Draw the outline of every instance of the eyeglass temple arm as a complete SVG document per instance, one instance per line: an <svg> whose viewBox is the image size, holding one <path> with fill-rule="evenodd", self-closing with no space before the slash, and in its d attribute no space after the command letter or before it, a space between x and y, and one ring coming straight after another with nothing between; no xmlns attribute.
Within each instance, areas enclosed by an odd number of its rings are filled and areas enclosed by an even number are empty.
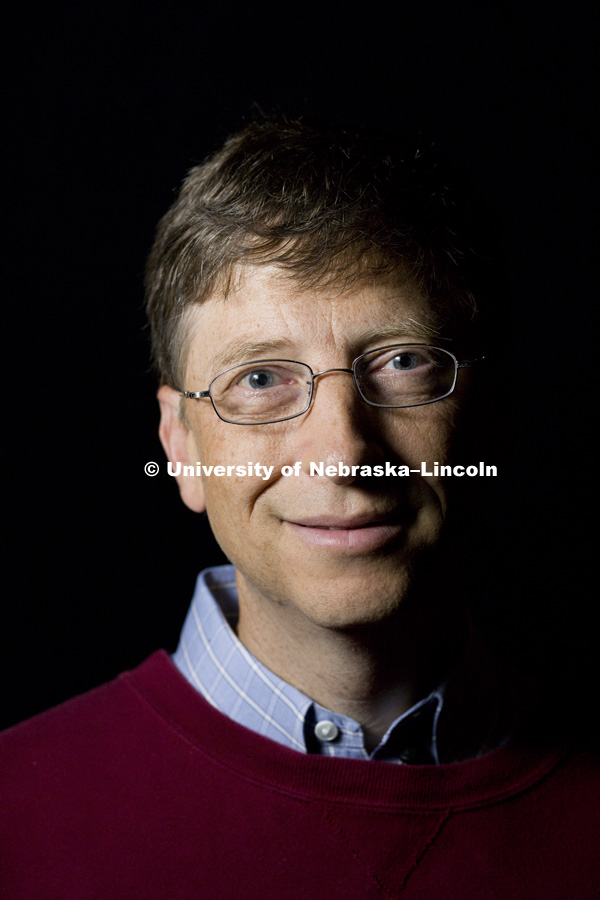
<svg viewBox="0 0 600 900"><path fill-rule="evenodd" d="M198 399L207 397L211 396L208 390L205 391L195 392L182 391L181 393L184 398L191 399Z"/></svg>

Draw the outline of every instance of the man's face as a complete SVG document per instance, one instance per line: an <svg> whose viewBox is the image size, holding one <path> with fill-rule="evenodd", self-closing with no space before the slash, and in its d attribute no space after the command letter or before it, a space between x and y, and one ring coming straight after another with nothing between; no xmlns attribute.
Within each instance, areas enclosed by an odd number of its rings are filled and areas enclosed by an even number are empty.
<svg viewBox="0 0 600 900"><path fill-rule="evenodd" d="M432 404L404 409L377 409L361 401L349 373L333 372L316 379L312 407L303 416L275 424L237 425L220 421L209 400L186 400L185 460L207 466L260 464L275 467L268 481L261 474L242 477L190 476L179 478L183 499L195 510L206 508L213 532L226 555L236 565L240 600L300 616L327 628L343 628L381 621L394 613L402 603L422 560L438 542L447 511L447 495L443 479L426 476L356 478L309 474L309 462L352 465L406 465L419 470L422 462L448 463L466 374L461 369L457 389L452 396ZM276 358L306 362L314 372L350 367L357 356L375 348L396 343L439 343L435 336L436 320L427 302L409 282L373 280L342 293L332 288L302 289L275 268L247 268L225 300L216 296L191 311L189 348L184 388L191 391L204 390L218 373L237 363ZM284 477L280 469L302 462L301 475Z"/></svg>

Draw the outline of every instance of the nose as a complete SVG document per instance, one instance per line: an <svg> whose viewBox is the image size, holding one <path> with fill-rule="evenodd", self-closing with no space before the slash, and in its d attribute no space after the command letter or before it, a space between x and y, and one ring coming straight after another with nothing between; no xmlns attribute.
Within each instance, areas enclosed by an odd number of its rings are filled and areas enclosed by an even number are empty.
<svg viewBox="0 0 600 900"><path fill-rule="evenodd" d="M341 486L350 484L357 480L358 474L352 474L352 468L381 460L381 450L377 451L377 434L373 427L372 416L368 406L363 403L355 387L351 368L333 368L314 374L313 382L325 376L350 375L351 377L328 377L314 387L315 392L312 405L303 424L303 471L310 471L309 462L321 463L334 468L335 474L313 475Z"/></svg>

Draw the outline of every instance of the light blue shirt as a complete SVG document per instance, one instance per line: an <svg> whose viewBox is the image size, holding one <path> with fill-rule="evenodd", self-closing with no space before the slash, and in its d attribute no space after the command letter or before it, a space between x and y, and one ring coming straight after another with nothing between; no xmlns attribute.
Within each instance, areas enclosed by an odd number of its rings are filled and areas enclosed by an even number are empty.
<svg viewBox="0 0 600 900"><path fill-rule="evenodd" d="M173 660L180 672L211 705L244 727L296 751L356 759L374 759L397 763L410 762L438 764L437 725L443 702L443 687L436 689L393 722L376 749L368 754L361 725L351 718L326 709L276 675L254 657L240 641L235 632L238 616L238 603L234 566L227 565L206 569L198 577L194 595Z"/></svg>

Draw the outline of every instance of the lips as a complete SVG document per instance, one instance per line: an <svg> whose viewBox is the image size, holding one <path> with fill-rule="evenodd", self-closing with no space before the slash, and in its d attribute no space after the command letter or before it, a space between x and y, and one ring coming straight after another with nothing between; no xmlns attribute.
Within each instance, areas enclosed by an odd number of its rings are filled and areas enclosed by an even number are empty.
<svg viewBox="0 0 600 900"><path fill-rule="evenodd" d="M372 551L398 538L404 530L406 523L398 513L367 513L350 517L324 516L309 517L294 521L287 520L283 523L293 535L305 544L335 551L355 552Z"/></svg>
<svg viewBox="0 0 600 900"><path fill-rule="evenodd" d="M318 516L303 518L296 520L287 520L292 524L297 525L302 527L335 530L352 530L360 528L377 526L394 521L399 521L400 517L398 513L367 513L362 515L357 515L349 517L323 516Z"/></svg>

